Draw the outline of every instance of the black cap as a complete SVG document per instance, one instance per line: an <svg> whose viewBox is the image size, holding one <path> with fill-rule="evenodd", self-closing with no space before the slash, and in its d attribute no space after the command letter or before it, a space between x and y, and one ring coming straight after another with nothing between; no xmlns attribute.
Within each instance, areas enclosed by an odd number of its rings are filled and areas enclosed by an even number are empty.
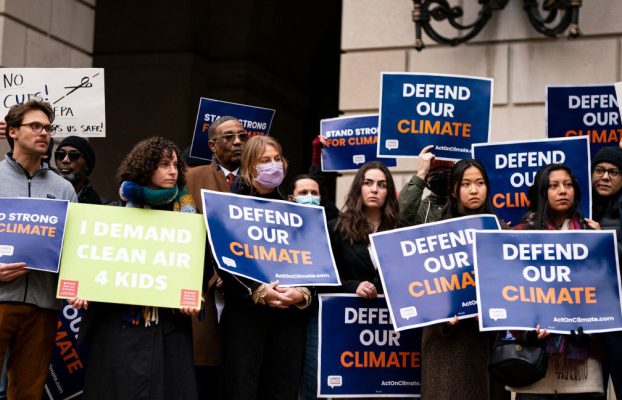
<svg viewBox="0 0 622 400"><path fill-rule="evenodd" d="M618 169L622 170L622 149L617 146L613 146L609 147L606 147L600 150L595 156L592 161L591 165L592 171L596 165L600 163L605 162L615 165Z"/></svg>

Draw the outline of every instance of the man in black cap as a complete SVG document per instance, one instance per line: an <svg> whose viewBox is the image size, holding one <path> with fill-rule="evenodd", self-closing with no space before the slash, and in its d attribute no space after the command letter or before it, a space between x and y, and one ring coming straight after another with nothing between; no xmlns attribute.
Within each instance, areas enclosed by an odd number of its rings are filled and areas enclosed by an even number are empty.
<svg viewBox="0 0 622 400"><path fill-rule="evenodd" d="M81 137L75 136L68 136L60 142L54 155L58 171L61 176L71 182L78 196L78 203L99 204L103 204L99 195L93 188L88 177L95 166L96 156L93 148L87 140Z"/></svg>

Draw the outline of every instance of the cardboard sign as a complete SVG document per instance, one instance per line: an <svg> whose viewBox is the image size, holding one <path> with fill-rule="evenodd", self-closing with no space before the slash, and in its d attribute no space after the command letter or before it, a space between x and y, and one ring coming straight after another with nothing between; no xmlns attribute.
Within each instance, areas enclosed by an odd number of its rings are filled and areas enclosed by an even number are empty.
<svg viewBox="0 0 622 400"><path fill-rule="evenodd" d="M456 160L470 157L472 144L489 142L490 136L490 127L493 83L492 79L460 76L411 73L393 73L383 72L381 76L380 133L378 144L378 156L414 157L418 155L422 149L429 145L434 145L433 152L437 158Z"/></svg>
<svg viewBox="0 0 622 400"><path fill-rule="evenodd" d="M322 150L321 165L322 171L340 171L357 170L364 164L371 161L381 161L386 167L394 167L398 164L396 158L377 158L376 153L378 138L378 115L362 115L327 119L321 120L321 135L326 138L326 145Z"/></svg>
<svg viewBox="0 0 622 400"><path fill-rule="evenodd" d="M82 204L70 204L57 297L68 299L76 296L92 301L176 308L187 307L199 308L204 261L205 244L205 229L200 215L186 213Z"/></svg>
<svg viewBox="0 0 622 400"><path fill-rule="evenodd" d="M419 397L421 376L421 330L413 330L405 332L396 332L392 327L386 302L382 295L374 299L366 299L350 294L330 295L320 295L319 331L318 398L361 397Z"/></svg>
<svg viewBox="0 0 622 400"><path fill-rule="evenodd" d="M276 110L271 109L205 98L201 98L199 104L197 118L191 146L190 156L205 160L210 160L212 156L208 143L208 132L209 126L221 116L231 116L237 118L251 137L257 135L268 135L274 114Z"/></svg>
<svg viewBox="0 0 622 400"><path fill-rule="evenodd" d="M620 276L618 265L615 231L520 231L476 232L474 245L480 330L533 330L538 325L550 332L567 334L581 326L588 333L622 330L622 309L620 301Z"/></svg>
<svg viewBox="0 0 622 400"><path fill-rule="evenodd" d="M529 204L528 195L529 188L533 185L536 173L543 166L556 163L562 163L569 167L578 182L581 189L581 212L586 217L591 217L591 200L592 196L589 147L587 136L570 138L548 139L528 141L513 141L500 143L478 144L473 146L473 157L481 162L484 166L489 178L491 191L490 196L495 213L502 219L514 226L519 223Z"/></svg>
<svg viewBox="0 0 622 400"><path fill-rule="evenodd" d="M47 271L56 273L59 269L68 206L69 202L65 200L61 200L26 198L0 198L0 263L8 263L25 262L28 269Z"/></svg>
<svg viewBox="0 0 622 400"><path fill-rule="evenodd" d="M55 112L55 119L52 124L56 128L55 137L62 137L74 135L84 137L106 137L105 109L104 70L100 68L2 68L2 84L0 88L0 112L3 119L13 105L25 103L32 98L50 103Z"/></svg>
<svg viewBox="0 0 622 400"><path fill-rule="evenodd" d="M450 320L457 315L459 319L473 317L477 311L472 252L473 233L478 229L500 229L499 223L494 215L475 215L377 233L370 235L373 251L372 255L376 258L391 313L393 325L397 331L430 325Z"/></svg>
<svg viewBox="0 0 622 400"><path fill-rule="evenodd" d="M329 241L323 207L278 200L270 200L228 193L202 190L203 211L213 255L220 269L263 283L280 282L279 286L338 286L340 282Z"/></svg>
<svg viewBox="0 0 622 400"><path fill-rule="evenodd" d="M609 146L617 146L622 138L622 122L616 94L615 85L570 86L547 86L546 106L547 118L547 136L551 138L585 136L590 139L590 152L593 157L601 148Z"/></svg>

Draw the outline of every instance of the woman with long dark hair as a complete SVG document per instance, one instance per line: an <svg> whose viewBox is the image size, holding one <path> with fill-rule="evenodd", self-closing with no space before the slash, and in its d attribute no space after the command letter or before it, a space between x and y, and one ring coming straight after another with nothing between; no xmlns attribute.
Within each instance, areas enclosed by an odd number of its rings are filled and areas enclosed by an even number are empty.
<svg viewBox="0 0 622 400"><path fill-rule="evenodd" d="M225 399L296 399L304 355L307 315L303 310L311 303L311 293L307 288L301 287L280 288L277 281L270 284L262 284L221 271L226 301L221 320L222 335L224 348L223 385ZM247 142L242 153L240 178L235 186L234 191L239 194L268 199L285 199L278 188L287 172L287 160L283 157L281 145L271 136L255 136Z"/></svg>
<svg viewBox="0 0 622 400"><path fill-rule="evenodd" d="M454 317L451 321L424 327L422 333L422 354L428 355L422 358L422 398L428 400L444 400L455 399L470 400L509 399L509 392L505 391L501 385L491 381L487 370L488 360L494 335L480 332L477 320L473 318L460 320ZM454 164L449 178L448 199L440 214L440 221L469 215L494 214L490 202L490 183L484 167L480 162L474 159L464 159Z"/></svg>
<svg viewBox="0 0 622 400"><path fill-rule="evenodd" d="M197 394L192 355L192 336L190 315L195 315L199 310L185 308L181 310L139 305L128 305L105 303L88 303L80 298L71 301L76 308L89 307L85 314L80 331L80 340L90 342L91 350L85 384L84 399L100 399L115 400L145 398L157 400L176 399L197 399ZM137 144L123 160L117 172L117 179L120 185L120 195L124 206L168 211L196 213L194 200L185 187L185 165L180 157L180 151L174 143L161 137L152 137Z"/></svg>
<svg viewBox="0 0 622 400"><path fill-rule="evenodd" d="M511 332L515 335L522 334L525 341L546 340L546 349L549 359L546 377L531 385L512 389L516 394L516 400L573 399L583 399L603 392L603 382L601 364L596 358L595 343L588 335L582 334L582 329L578 328L579 335L550 335L536 326L536 331L521 333ZM528 196L530 204L520 224L513 228L519 230L561 230L600 229L598 223L582 217L580 209L581 191L578 182L568 167L562 164L552 164L542 167L537 173Z"/></svg>
<svg viewBox="0 0 622 400"><path fill-rule="evenodd" d="M357 171L349 191L341 214L336 220L330 221L328 225L332 248L342 284L342 291L353 293L366 298L375 298L377 294L383 292L378 271L372 262L368 249L370 243L369 234L376 232L398 228L402 225L399 210L396 188L390 171L380 162L374 161L365 164Z"/></svg>

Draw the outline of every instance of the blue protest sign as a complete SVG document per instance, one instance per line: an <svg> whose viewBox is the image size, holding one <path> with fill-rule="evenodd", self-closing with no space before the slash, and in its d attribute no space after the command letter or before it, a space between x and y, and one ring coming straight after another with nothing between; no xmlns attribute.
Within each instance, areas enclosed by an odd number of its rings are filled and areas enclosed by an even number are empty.
<svg viewBox="0 0 622 400"><path fill-rule="evenodd" d="M503 329L532 330L539 324L541 328L556 333L568 333L581 327L587 332L602 332L622 329L622 310L620 302L620 276L618 266L615 231L521 231L479 232L475 233L474 248L480 330L499 330Z"/></svg>
<svg viewBox="0 0 622 400"><path fill-rule="evenodd" d="M479 144L473 145L473 157L483 164L489 177L491 190L490 197L494 210L498 217L509 223L513 226L519 223L529 204L528 197L529 188L533 185L536 173L543 166L555 163L562 163L569 167L579 183L581 190L581 209L583 216L591 217L591 181L589 144L586 137L575 137L525 141L514 141L499 143Z"/></svg>
<svg viewBox="0 0 622 400"><path fill-rule="evenodd" d="M617 146L622 137L622 124L614 84L608 85L574 86L548 86L546 100L547 124L547 138L583 136L589 137L591 155L593 156L602 148L608 146Z"/></svg>
<svg viewBox="0 0 622 400"><path fill-rule="evenodd" d="M191 147L190 155L193 157L206 160L210 160L212 155L208 145L208 130L210 125L217 119L222 116L231 116L239 119L245 129L251 136L262 135L268 135L275 111L271 109L228 102L206 98L201 98L199 104L198 112Z"/></svg>
<svg viewBox="0 0 622 400"><path fill-rule="evenodd" d="M62 400L74 398L82 394L90 350L89 346L85 345L78 346L77 342L79 329L84 311L75 309L64 300L62 304L61 312L59 316L56 333L55 346L45 386L45 392L50 400Z"/></svg>
<svg viewBox="0 0 622 400"><path fill-rule="evenodd" d="M397 331L429 325L450 320L455 316L461 319L473 316L477 313L474 272L472 261L472 251L473 231L479 229L500 229L499 223L494 215L477 215L464 217L377 233L370 235L374 256L378 264L394 327Z"/></svg>
<svg viewBox="0 0 622 400"><path fill-rule="evenodd" d="M323 207L306 205L280 200L270 200L228 193L202 190L203 211L212 252L220 268L234 274L265 283L280 281L279 286L337 286L341 284L336 268L328 237Z"/></svg>
<svg viewBox="0 0 622 400"><path fill-rule="evenodd" d="M419 397L421 373L421 330L397 332L392 327L385 299L381 296L375 299L366 299L350 294L320 295L319 331L318 396L335 398L342 397Z"/></svg>
<svg viewBox="0 0 622 400"><path fill-rule="evenodd" d="M322 171L336 171L357 170L367 162L379 160L387 167L394 167L398 164L396 158L378 158L376 154L378 137L378 115L363 115L326 119L321 120L321 135L326 138L326 144L322 151L321 161L322 165Z"/></svg>
<svg viewBox="0 0 622 400"><path fill-rule="evenodd" d="M68 202L64 200L60 200L25 198L0 198L0 263L26 262L26 268L51 272L58 272L66 221Z"/></svg>
<svg viewBox="0 0 622 400"><path fill-rule="evenodd" d="M438 159L457 159L470 158L471 144L489 142L493 79L461 76L409 73L384 73L381 77L380 132L378 147L378 156L417 156L424 147L434 145L433 152Z"/></svg>

